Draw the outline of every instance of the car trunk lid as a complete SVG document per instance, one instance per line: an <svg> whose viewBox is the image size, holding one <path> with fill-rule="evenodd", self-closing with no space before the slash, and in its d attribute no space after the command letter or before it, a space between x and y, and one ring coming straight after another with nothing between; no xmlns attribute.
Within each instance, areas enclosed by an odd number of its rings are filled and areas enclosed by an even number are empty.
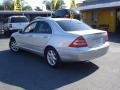
<svg viewBox="0 0 120 90"><path fill-rule="evenodd" d="M88 47L93 48L93 47L97 47L103 44L107 41L107 32L105 31L98 30L92 29L94 30L90 30L78 31L71 31L67 32L78 36L83 36L85 39L87 43Z"/></svg>

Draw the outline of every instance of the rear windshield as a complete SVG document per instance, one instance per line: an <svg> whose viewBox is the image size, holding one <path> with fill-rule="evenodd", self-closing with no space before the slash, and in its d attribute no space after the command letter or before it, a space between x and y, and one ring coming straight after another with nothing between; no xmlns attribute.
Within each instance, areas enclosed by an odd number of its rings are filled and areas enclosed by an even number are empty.
<svg viewBox="0 0 120 90"><path fill-rule="evenodd" d="M28 22L28 19L24 17L13 17L15 18L11 18L11 23L22 22Z"/></svg>
<svg viewBox="0 0 120 90"><path fill-rule="evenodd" d="M87 30L91 30L92 28L86 24L77 20L63 20L59 21L56 21L59 25L64 31L76 31Z"/></svg>

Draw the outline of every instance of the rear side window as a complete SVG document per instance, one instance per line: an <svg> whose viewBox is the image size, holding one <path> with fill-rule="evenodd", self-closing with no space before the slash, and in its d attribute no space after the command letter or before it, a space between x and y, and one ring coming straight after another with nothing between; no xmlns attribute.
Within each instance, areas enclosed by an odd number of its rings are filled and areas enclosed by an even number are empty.
<svg viewBox="0 0 120 90"><path fill-rule="evenodd" d="M11 18L11 23L22 22L28 22L29 20L27 18L23 17L13 17L15 18Z"/></svg>
<svg viewBox="0 0 120 90"><path fill-rule="evenodd" d="M86 24L81 22L77 20L62 20L60 21L56 21L59 25L64 31L78 31L87 30L91 30L92 28Z"/></svg>

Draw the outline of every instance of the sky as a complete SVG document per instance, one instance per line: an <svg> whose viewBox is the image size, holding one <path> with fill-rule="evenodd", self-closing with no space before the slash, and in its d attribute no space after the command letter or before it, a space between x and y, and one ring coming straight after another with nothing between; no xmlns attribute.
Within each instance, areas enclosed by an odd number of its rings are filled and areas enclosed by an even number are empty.
<svg viewBox="0 0 120 90"><path fill-rule="evenodd" d="M31 5L32 5L33 9L34 8L37 6L42 6L42 1L44 0L29 0L28 4ZM64 2L65 2L67 7L71 6L70 5L70 0L64 0ZM82 2L84 0L75 0L76 3ZM26 0L26 1L27 1L28 0Z"/></svg>
<svg viewBox="0 0 120 90"><path fill-rule="evenodd" d="M42 4L43 0L25 0L26 4L30 5L33 9L37 6L39 6L41 8L45 9L45 5ZM68 8L70 5L70 0L64 0L65 3ZM85 0L75 0L76 4L77 3L84 1ZM0 0L0 4L1 3L5 0Z"/></svg>

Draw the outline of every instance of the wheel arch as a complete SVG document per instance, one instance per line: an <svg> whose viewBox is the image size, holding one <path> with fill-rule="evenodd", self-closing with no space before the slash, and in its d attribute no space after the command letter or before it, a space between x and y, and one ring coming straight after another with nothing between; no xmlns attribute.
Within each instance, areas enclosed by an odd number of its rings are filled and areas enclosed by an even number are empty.
<svg viewBox="0 0 120 90"><path fill-rule="evenodd" d="M13 37L11 37L10 40L15 40L15 38Z"/></svg>
<svg viewBox="0 0 120 90"><path fill-rule="evenodd" d="M51 48L52 48L57 51L58 50L54 49L56 48L50 45L49 45L45 47L44 51L44 55L45 55L48 49Z"/></svg>
<svg viewBox="0 0 120 90"><path fill-rule="evenodd" d="M62 63L62 61L58 52L55 48L55 47L49 45L49 46L46 47L44 51L45 60L47 61L49 65L53 67L54 68L61 67ZM47 51L50 47L51 48L55 51L57 59L56 64L54 66L49 64L49 60L48 62L47 56Z"/></svg>

